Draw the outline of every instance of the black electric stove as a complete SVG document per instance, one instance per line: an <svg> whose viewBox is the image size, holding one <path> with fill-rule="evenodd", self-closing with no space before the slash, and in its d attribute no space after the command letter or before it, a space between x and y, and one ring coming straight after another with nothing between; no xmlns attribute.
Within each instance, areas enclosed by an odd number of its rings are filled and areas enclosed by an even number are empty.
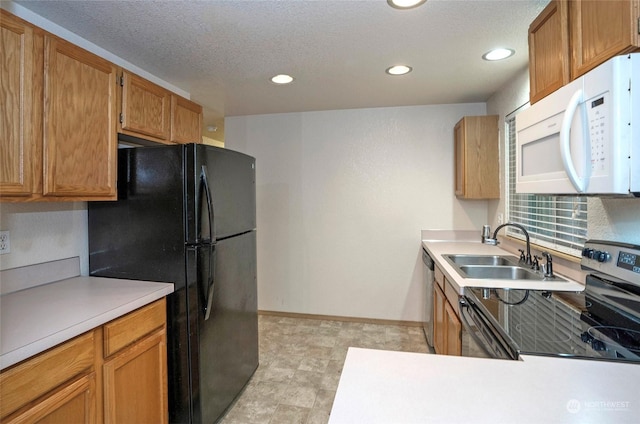
<svg viewBox="0 0 640 424"><path fill-rule="evenodd" d="M583 251L582 268L591 272L586 278L586 289L582 292L506 289L465 288L464 295L474 321L481 329L476 336L481 345L497 345L514 360L520 355L543 355L640 362L640 246L602 241L588 241Z"/></svg>

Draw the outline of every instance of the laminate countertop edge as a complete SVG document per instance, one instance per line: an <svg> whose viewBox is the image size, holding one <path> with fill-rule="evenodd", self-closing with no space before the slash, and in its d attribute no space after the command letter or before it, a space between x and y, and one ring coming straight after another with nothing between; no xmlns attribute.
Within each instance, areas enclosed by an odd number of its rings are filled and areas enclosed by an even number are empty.
<svg viewBox="0 0 640 424"><path fill-rule="evenodd" d="M640 410L637 394L640 389L640 365L628 363L536 356L524 356L519 360L476 358L355 348L349 348L330 416L329 424L448 423L531 423L636 423Z"/></svg>
<svg viewBox="0 0 640 424"><path fill-rule="evenodd" d="M174 290L173 284L167 283L94 277L79 276L7 294L0 296L0 370L9 367L119 317L171 294Z"/></svg>

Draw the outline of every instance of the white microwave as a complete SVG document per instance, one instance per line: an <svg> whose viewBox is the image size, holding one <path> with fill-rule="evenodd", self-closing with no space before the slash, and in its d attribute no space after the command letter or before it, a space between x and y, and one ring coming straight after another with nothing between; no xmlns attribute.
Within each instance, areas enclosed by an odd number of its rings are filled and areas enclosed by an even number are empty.
<svg viewBox="0 0 640 424"><path fill-rule="evenodd" d="M613 58L544 98L516 116L516 193L566 194L640 195L640 52Z"/></svg>

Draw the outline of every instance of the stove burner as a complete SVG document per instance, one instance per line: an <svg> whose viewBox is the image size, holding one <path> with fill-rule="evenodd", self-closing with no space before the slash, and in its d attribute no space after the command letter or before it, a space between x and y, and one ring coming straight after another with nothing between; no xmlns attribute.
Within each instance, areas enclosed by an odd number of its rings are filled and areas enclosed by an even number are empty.
<svg viewBox="0 0 640 424"><path fill-rule="evenodd" d="M626 328L610 326L594 326L589 328L586 332L582 333L581 338L583 342L590 343L593 349L597 351L602 351L608 348L614 349L620 347L633 352L640 352L640 331L626 329Z"/></svg>

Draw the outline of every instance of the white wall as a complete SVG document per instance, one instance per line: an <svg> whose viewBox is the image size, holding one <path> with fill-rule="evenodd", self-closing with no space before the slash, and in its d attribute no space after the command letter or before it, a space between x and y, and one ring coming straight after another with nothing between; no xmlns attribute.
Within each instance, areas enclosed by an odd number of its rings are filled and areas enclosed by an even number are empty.
<svg viewBox="0 0 640 424"><path fill-rule="evenodd" d="M421 280L420 231L424 229L478 229L487 219L487 203L483 201L457 201L453 193L453 126L463 115L480 115L485 113L485 104L461 104L296 113L226 118L225 124L225 146L255 156L257 160L259 309L265 310L416 321L421 319L422 284Z"/></svg>
<svg viewBox="0 0 640 424"><path fill-rule="evenodd" d="M11 247L11 252L0 256L0 269L7 269L73 257L80 256L81 274L88 275L87 209L85 202L67 202L65 203L30 203L12 204L0 203L0 229L10 231Z"/></svg>
<svg viewBox="0 0 640 424"><path fill-rule="evenodd" d="M613 240L640 245L640 198L601 198L593 197L588 199L588 210L587 237L593 239ZM487 101L487 113L500 115L501 159L501 175L502 198L498 201L489 202L489 218L493 225L497 225L497 214L505 213L504 196L505 189L504 180L504 148L505 144L504 131L504 117L529 101L529 81L528 68L526 68Z"/></svg>

